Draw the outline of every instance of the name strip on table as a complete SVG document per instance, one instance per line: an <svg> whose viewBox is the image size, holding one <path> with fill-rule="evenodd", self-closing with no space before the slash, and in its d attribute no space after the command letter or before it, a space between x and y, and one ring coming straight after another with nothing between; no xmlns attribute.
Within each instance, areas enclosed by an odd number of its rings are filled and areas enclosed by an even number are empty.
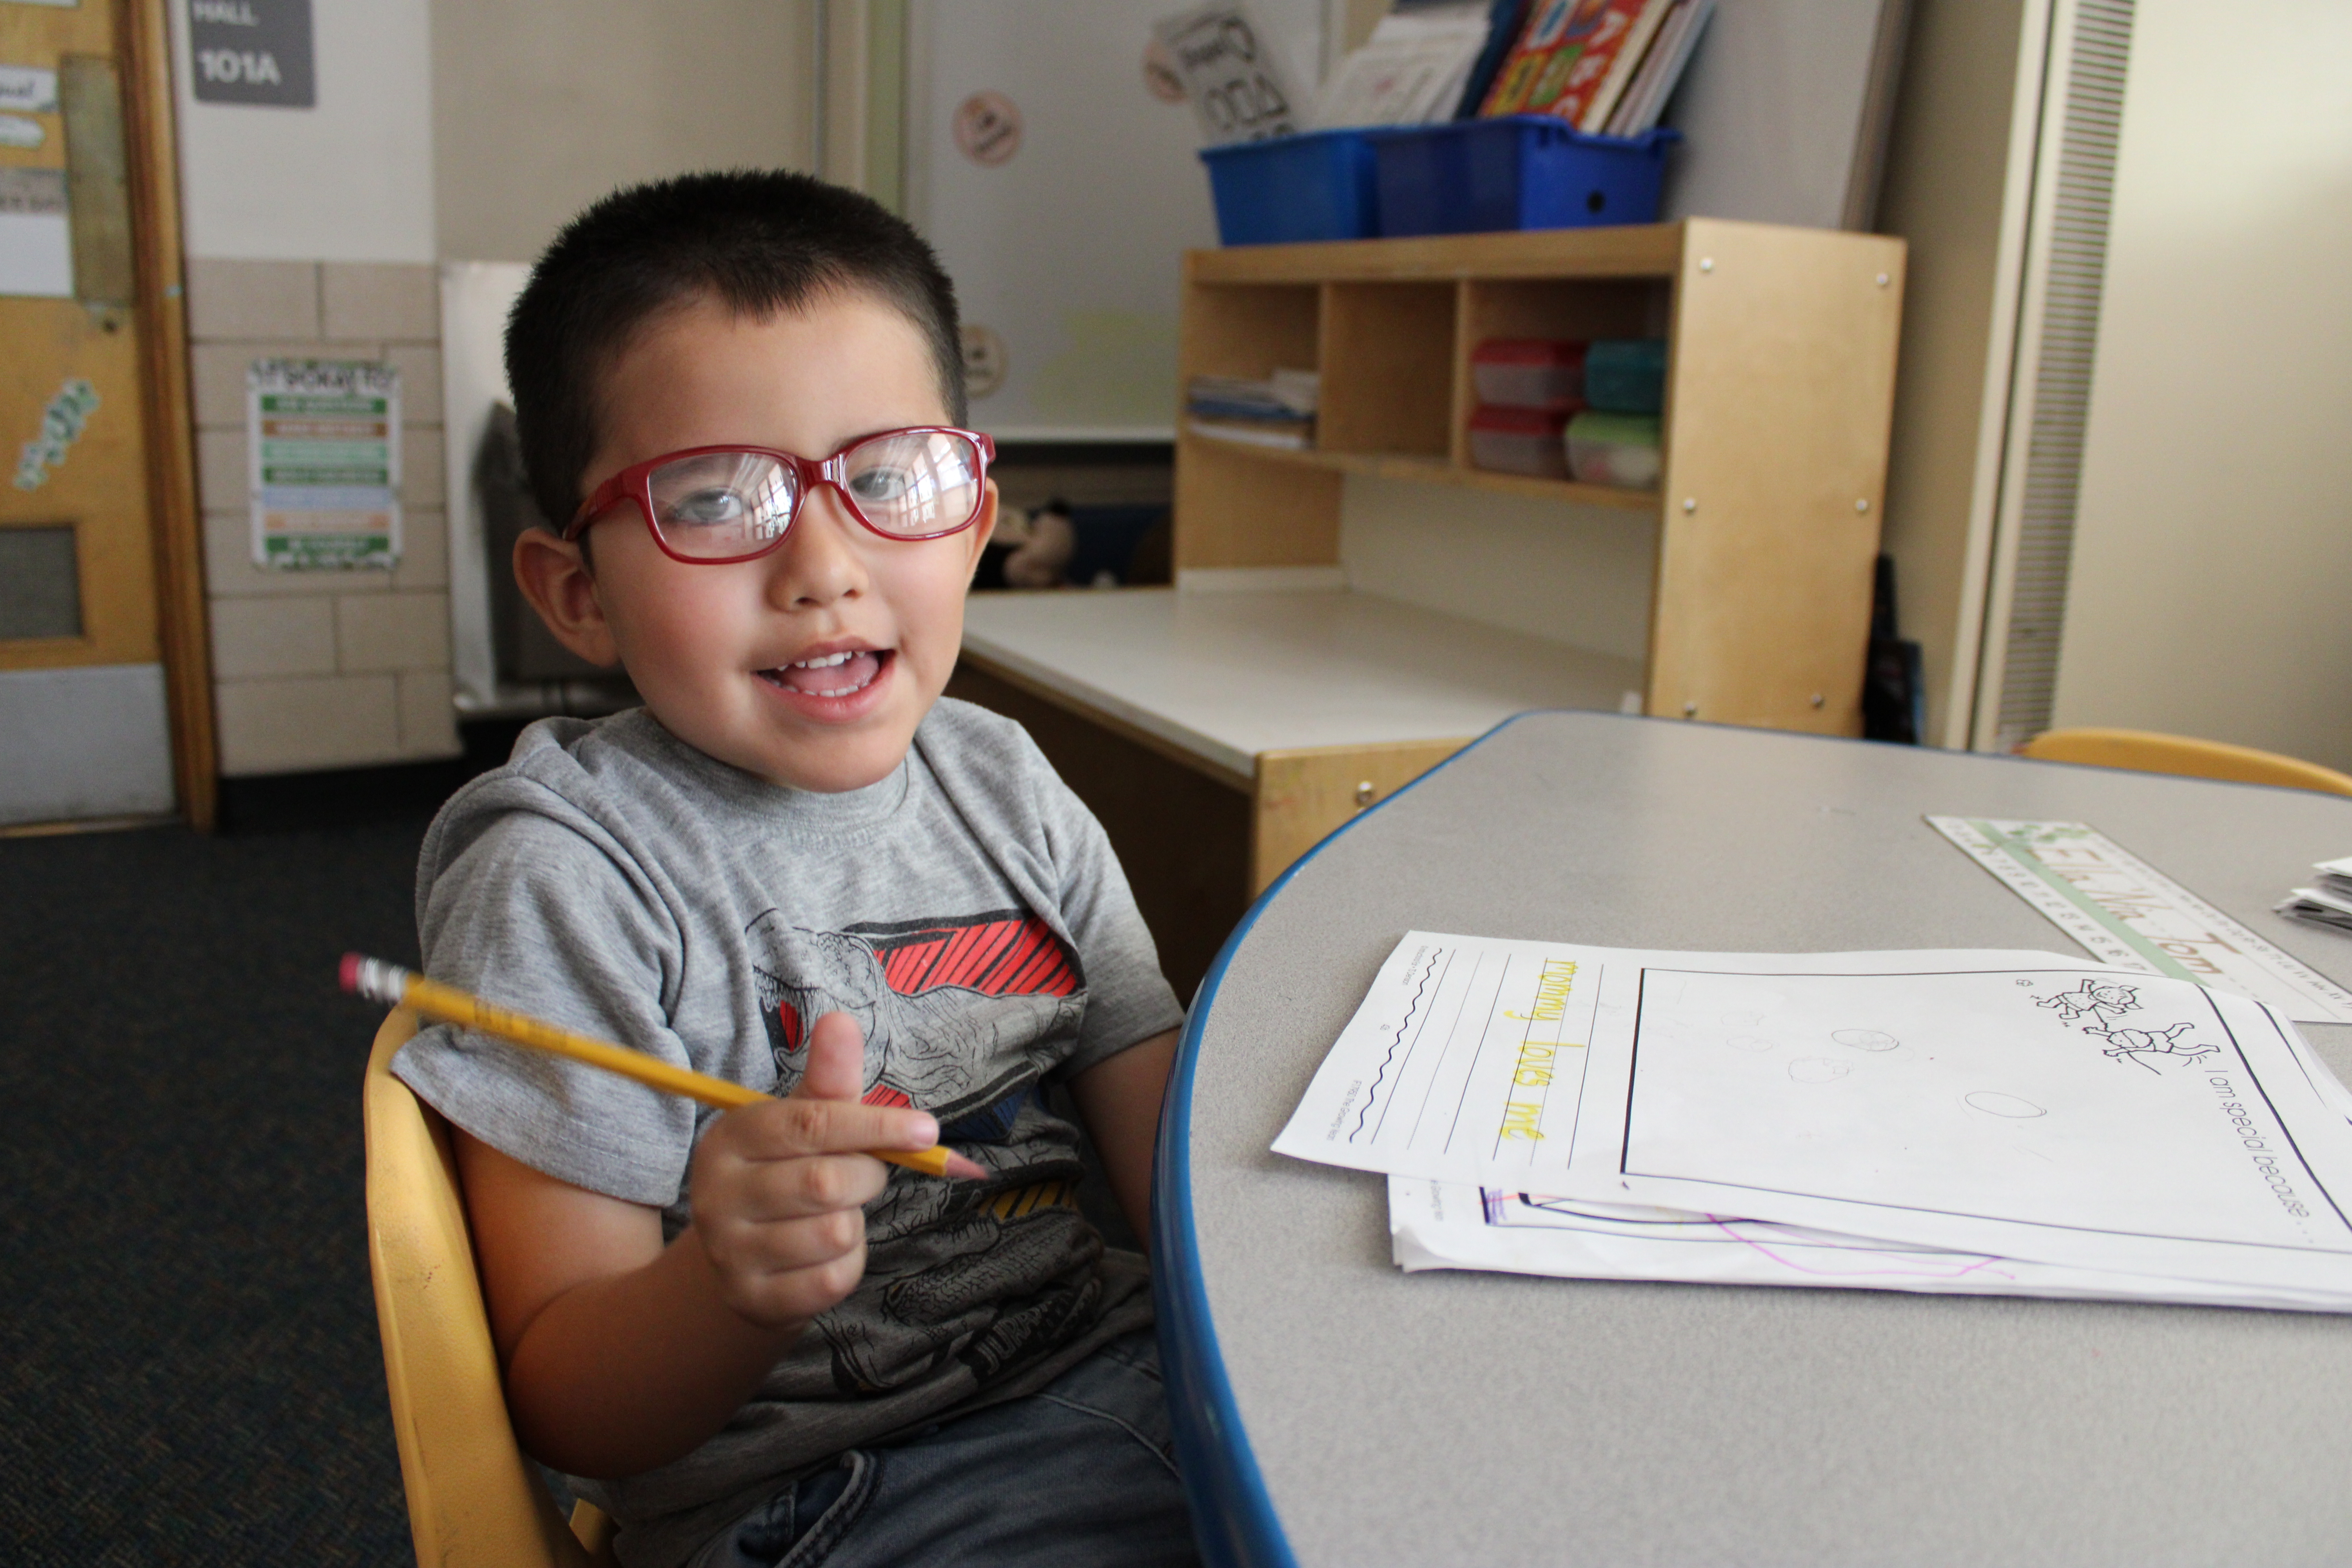
<svg viewBox="0 0 2352 1568"><path fill-rule="evenodd" d="M2299 1022L2352 1023L2352 994L2150 867L2084 823L1927 816L1928 823L2105 964L2196 982L2277 1006Z"/></svg>

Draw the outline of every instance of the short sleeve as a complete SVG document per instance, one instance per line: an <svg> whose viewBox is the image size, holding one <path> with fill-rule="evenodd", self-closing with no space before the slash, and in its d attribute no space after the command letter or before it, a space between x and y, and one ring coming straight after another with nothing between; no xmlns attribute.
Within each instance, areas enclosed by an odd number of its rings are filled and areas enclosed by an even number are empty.
<svg viewBox="0 0 2352 1568"><path fill-rule="evenodd" d="M679 969L680 935L652 883L592 821L527 810L452 807L460 820L436 822L420 868L419 923L425 973L488 1000L681 1066L688 1066L687 1048L668 1026L667 1006ZM525 1164L560 1180L625 1201L667 1207L683 1193L696 1131L695 1105L604 1071L446 1026L423 1030L394 1058L393 1072L457 1126Z"/></svg>
<svg viewBox="0 0 2352 1568"><path fill-rule="evenodd" d="M1118 1053L1181 1026L1185 1016L1160 968L1155 943L1138 909L1129 883L1100 824L1024 736L1023 749L1034 773L1034 788L1056 881L1060 912L1078 953L1088 995L1077 1045L1057 1069L1064 1076L1075 1075Z"/></svg>

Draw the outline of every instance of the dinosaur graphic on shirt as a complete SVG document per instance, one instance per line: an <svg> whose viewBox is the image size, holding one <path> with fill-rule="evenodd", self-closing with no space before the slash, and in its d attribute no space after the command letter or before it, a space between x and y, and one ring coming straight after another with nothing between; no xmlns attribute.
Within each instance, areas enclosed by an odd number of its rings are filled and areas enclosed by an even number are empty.
<svg viewBox="0 0 2352 1568"><path fill-rule="evenodd" d="M1101 1239L1076 1212L1076 1189L1083 1172L1071 1129L1036 1106L1036 1083L1076 1038L1086 1002L1079 962L1046 922L1025 910L1003 910L966 916L813 931L770 910L750 924L756 984L782 1096L799 1084L814 1022L831 1011L850 1014L865 1037L864 1100L919 1107L940 1119L942 1140L980 1159L996 1176L987 1183L950 1183L896 1171L884 1195L867 1207L867 1270L856 1292L818 1319L838 1393L870 1394L930 1376L950 1359L961 1362L981 1383L1062 1342L1097 1310Z"/></svg>

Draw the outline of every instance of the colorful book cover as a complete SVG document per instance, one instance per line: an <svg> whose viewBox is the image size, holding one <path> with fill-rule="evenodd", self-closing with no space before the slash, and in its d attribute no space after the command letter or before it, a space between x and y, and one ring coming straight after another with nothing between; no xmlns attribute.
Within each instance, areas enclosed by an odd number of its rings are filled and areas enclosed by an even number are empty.
<svg viewBox="0 0 2352 1568"><path fill-rule="evenodd" d="M1643 0L1628 28L1612 37L1607 48L1611 59L1580 109L1571 113L1564 102L1553 111L1572 120L1580 131L1592 134L1601 133L1675 6L1675 0ZM1601 55L1604 48L1598 41L1587 47L1579 67Z"/></svg>
<svg viewBox="0 0 2352 1568"><path fill-rule="evenodd" d="M1538 89L1549 79L1564 79L1580 45L1567 42L1578 12L1600 0L1534 0L1519 37L1506 58L1481 109L1481 116L1496 116L1536 111L1550 99L1537 100Z"/></svg>
<svg viewBox="0 0 2352 1568"><path fill-rule="evenodd" d="M1597 131L1602 124L1672 4L1672 0L1580 0L1569 31L1578 46L1577 57L1565 73L1558 89L1537 111L1550 113L1583 130Z"/></svg>

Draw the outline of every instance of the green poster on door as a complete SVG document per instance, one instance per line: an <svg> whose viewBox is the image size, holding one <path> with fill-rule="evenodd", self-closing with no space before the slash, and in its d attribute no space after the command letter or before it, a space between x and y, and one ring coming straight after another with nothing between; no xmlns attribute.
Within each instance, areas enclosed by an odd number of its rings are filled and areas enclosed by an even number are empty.
<svg viewBox="0 0 2352 1568"><path fill-rule="evenodd" d="M397 371L373 362L258 360L249 365L247 425L254 560L259 565L281 569L390 568L400 555L400 393Z"/></svg>

